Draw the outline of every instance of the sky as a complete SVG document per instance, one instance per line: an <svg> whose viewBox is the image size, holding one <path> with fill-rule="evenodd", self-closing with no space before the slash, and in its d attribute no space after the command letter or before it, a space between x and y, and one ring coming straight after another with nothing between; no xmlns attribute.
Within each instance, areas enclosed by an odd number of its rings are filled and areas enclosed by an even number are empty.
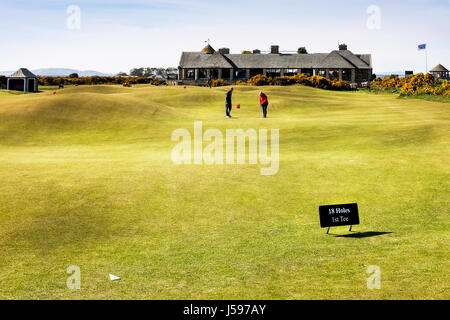
<svg viewBox="0 0 450 320"><path fill-rule="evenodd" d="M353 53L371 53L375 73L410 70L423 73L426 68L425 51L418 51L418 44L427 43L428 70L440 63L450 69L450 0L358 0L229 0L225 1L207 0L37 0L0 0L0 70L7 71L25 67L31 70L42 68L71 68L81 70L94 70L106 73L126 72L135 67L178 67L181 51L200 51L208 39L214 48L229 47L232 53L255 49L268 50L271 45L279 45L281 50L296 50L304 45L310 53L331 51L337 49L339 43L346 43Z"/></svg>

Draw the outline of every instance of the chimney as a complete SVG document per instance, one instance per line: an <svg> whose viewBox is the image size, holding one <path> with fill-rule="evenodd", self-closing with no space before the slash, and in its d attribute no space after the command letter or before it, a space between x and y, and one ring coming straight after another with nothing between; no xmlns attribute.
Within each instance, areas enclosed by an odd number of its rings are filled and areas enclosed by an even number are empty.
<svg viewBox="0 0 450 320"><path fill-rule="evenodd" d="M254 49L256 50L253 50L253 54L261 54L261 50L258 49Z"/></svg>
<svg viewBox="0 0 450 320"><path fill-rule="evenodd" d="M279 54L279 46L277 45L272 45L271 48L271 54Z"/></svg>
<svg viewBox="0 0 450 320"><path fill-rule="evenodd" d="M230 49L228 48L220 48L219 51L219 53L224 54L230 54Z"/></svg>
<svg viewBox="0 0 450 320"><path fill-rule="evenodd" d="M339 48L340 51L347 50L347 45L345 44L341 44L340 43Z"/></svg>

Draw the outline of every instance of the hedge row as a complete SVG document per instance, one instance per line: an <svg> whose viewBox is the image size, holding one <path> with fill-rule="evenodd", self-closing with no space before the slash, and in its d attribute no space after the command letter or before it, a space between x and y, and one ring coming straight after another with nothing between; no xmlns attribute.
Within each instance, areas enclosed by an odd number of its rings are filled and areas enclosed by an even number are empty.
<svg viewBox="0 0 450 320"><path fill-rule="evenodd" d="M108 77L93 76L89 77L78 78L58 77L39 77L38 81L40 85L48 86L57 85L87 85L110 84L130 84L128 85L137 84L166 85L166 80L162 79L153 79L145 77Z"/></svg>
<svg viewBox="0 0 450 320"><path fill-rule="evenodd" d="M307 76L303 74L298 74L294 76L269 77L262 75L257 75L249 79L247 82L243 81L238 81L237 84L240 85L263 86L273 85L274 86L286 86L299 84L327 90L351 90L350 84L346 81L340 80L331 80L322 76Z"/></svg>
<svg viewBox="0 0 450 320"><path fill-rule="evenodd" d="M211 87L216 87L227 86L231 85L228 82L223 79L216 79L211 81ZM209 87L209 81L206 81L205 86L208 87Z"/></svg>
<svg viewBox="0 0 450 320"><path fill-rule="evenodd" d="M430 95L437 95L450 96L450 83L447 81L438 81L433 75L429 74L424 75L423 72L415 75L412 75L406 78L400 78L394 75L383 79L378 78L373 81L370 86L371 90L380 91L385 91L387 90L400 93L400 95L405 96Z"/></svg>

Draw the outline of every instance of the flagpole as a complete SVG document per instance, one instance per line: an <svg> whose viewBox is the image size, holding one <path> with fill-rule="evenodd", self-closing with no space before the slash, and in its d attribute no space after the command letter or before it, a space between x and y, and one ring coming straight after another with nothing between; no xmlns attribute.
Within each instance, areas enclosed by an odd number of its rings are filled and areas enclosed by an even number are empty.
<svg viewBox="0 0 450 320"><path fill-rule="evenodd" d="M428 72L428 51L427 44L420 44L418 47L419 50L425 50L425 55L426 65L426 69L424 74L427 74Z"/></svg>

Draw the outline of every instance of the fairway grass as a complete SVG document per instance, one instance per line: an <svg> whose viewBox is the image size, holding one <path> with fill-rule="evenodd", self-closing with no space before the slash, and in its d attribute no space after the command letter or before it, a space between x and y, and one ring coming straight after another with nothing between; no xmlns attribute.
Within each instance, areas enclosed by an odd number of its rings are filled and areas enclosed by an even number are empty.
<svg viewBox="0 0 450 320"><path fill-rule="evenodd" d="M225 120L225 88L161 87L79 86L56 91L22 95L0 93L0 299L450 299L450 243L450 104L416 99L399 99L392 95L377 95L364 92L334 92L299 86L287 87L235 87L233 103L242 105L240 118ZM183 127L192 133L195 120L203 121L203 128L280 129L280 169L276 176L260 176L260 165L174 165L171 160L171 133ZM361 224L351 233L344 227L332 229L329 236L319 225L318 207L323 204L359 203ZM66 285L67 269L71 264L81 267L81 290L69 290ZM373 264L381 268L381 290L368 290L366 269ZM269 95L269 119L260 119L258 93L261 89ZM109 273L120 276L122 281L110 282Z"/></svg>

